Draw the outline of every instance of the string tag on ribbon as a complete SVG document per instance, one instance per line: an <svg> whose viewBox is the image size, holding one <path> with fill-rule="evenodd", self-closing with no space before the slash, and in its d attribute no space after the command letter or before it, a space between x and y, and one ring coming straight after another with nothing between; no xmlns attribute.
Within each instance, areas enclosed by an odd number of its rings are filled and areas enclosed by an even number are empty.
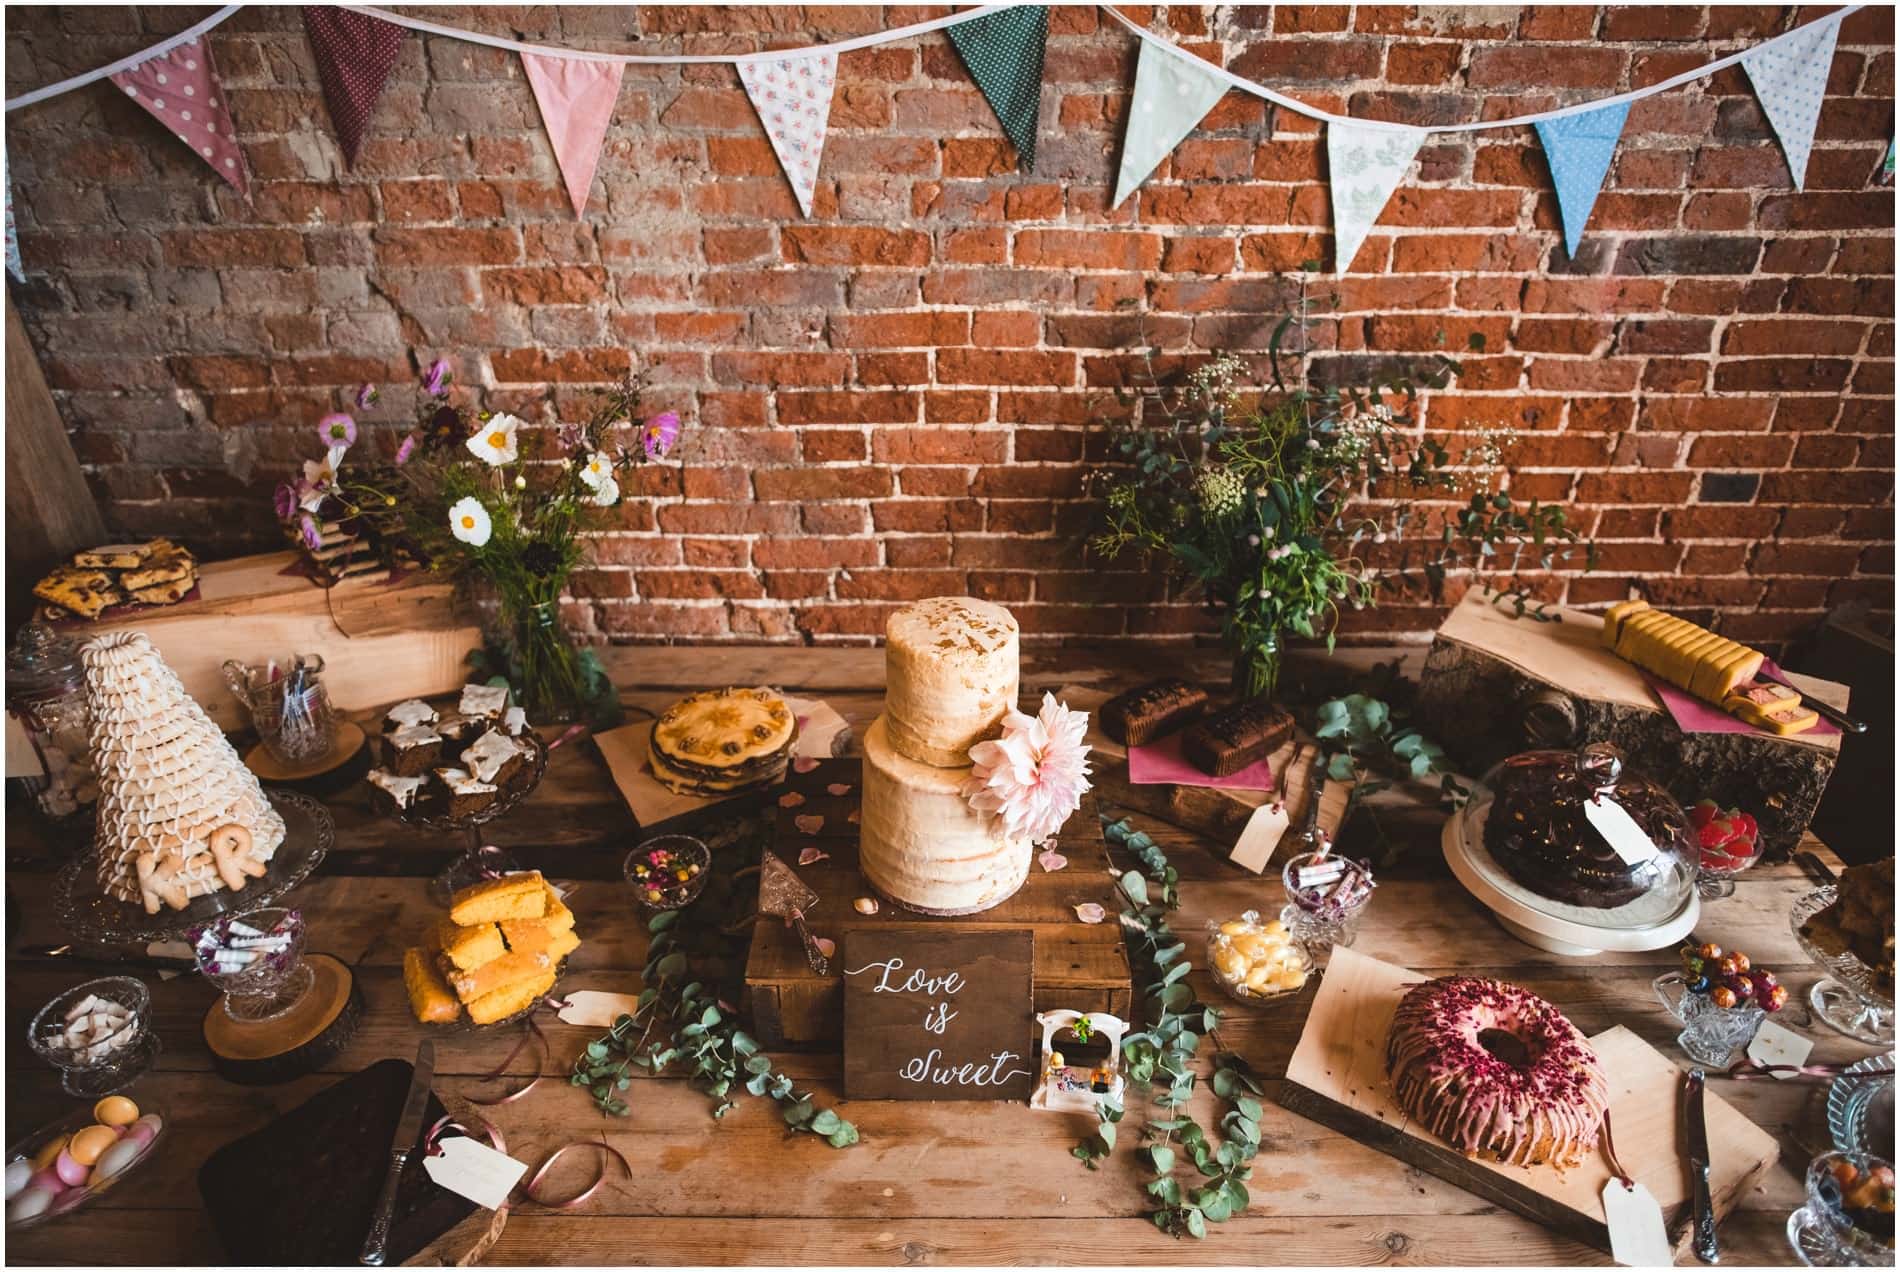
<svg viewBox="0 0 1900 1272"><path fill-rule="evenodd" d="M1745 1050L1748 1059L1765 1068L1778 1080L1789 1080L1801 1075L1799 1070L1812 1050L1813 1041L1787 1029L1771 1019L1765 1019L1756 1035Z"/></svg>
<svg viewBox="0 0 1900 1272"><path fill-rule="evenodd" d="M1668 1266L1674 1263L1659 1205L1643 1184L1634 1180L1618 1158L1613 1141L1610 1114L1606 1109L1599 1137L1599 1146L1613 1176L1605 1185L1602 1196L1605 1217L1611 1239L1613 1259L1626 1266Z"/></svg>
<svg viewBox="0 0 1900 1272"><path fill-rule="evenodd" d="M557 1014L564 1023L580 1026L601 1027L612 1027L621 1016L634 1014L640 1007L638 995L589 990L577 990L567 994L566 1001Z"/></svg>
<svg viewBox="0 0 1900 1272"><path fill-rule="evenodd" d="M1590 824L1625 862L1633 866L1645 864L1657 855L1658 849L1647 833L1618 802L1608 797L1597 796L1583 801L1583 811Z"/></svg>
<svg viewBox="0 0 1900 1272"><path fill-rule="evenodd" d="M521 1176L528 1170L528 1165L473 1139L459 1136L441 1139L423 1162L424 1169L434 1183L490 1210L502 1208Z"/></svg>

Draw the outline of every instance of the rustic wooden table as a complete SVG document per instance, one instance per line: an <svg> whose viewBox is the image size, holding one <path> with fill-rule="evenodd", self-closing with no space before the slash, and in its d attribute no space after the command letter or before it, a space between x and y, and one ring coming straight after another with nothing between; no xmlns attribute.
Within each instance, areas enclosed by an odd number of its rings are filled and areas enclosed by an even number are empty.
<svg viewBox="0 0 1900 1272"><path fill-rule="evenodd" d="M626 1120L603 1120L586 1094L561 1082L567 1063L597 1030L551 1027L554 1080L491 1114L515 1154L531 1160L575 1138L604 1134L635 1168L573 1212L518 1206L487 1261L605 1264L841 1263L1604 1264L1608 1258L1267 1102L1249 1210L1198 1242L1161 1236L1143 1216L1142 1176L1129 1145L1095 1173L1068 1155L1090 1120L1007 1104L858 1102L843 1109L862 1131L862 1144L839 1152L808 1136L788 1137L770 1104L751 1100L715 1124L705 1097L675 1077L639 1081ZM310 924L310 948L334 952L357 968L368 1006L360 1032L331 1069L276 1088L239 1088L212 1075L197 1026L213 995L195 976L153 984L163 1055L132 1093L165 1106L173 1121L163 1160L80 1216L9 1238L10 1263L216 1264L222 1257L196 1189L197 1166L214 1150L376 1060L412 1056L418 1037L399 982L402 947L436 915L425 887L456 844L369 817L359 786L336 799L337 852L295 898ZM1429 974L1469 972L1517 981L1560 1004L1587 1033L1622 1023L1674 1058L1676 1026L1654 999L1648 981L1674 963L1671 951L1570 960L1532 949L1509 936L1449 876L1437 851L1435 812L1388 802L1380 820L1409 850L1382 878L1355 948ZM629 819L591 744L557 748L543 786L521 810L490 827L490 839L558 878L584 880L573 903L585 939L563 987L636 990L644 940L617 874L630 838ZM880 709L881 650L615 650L614 670L629 703L653 708L707 683L768 683L827 698L860 728ZM22 911L8 963L8 1140L73 1105L23 1043L30 1011L83 973L55 960L16 953L60 941L48 904L50 847L10 808L9 889ZM1784 1154L1721 1227L1726 1263L1788 1264L1783 1222L1801 1199L1800 1172L1824 1143L1824 1083L1717 1080L1716 1089L1779 1139ZM1796 866L1779 863L1743 875L1734 897L1709 906L1699 932L1783 973L1798 1005L1816 976L1788 931L1789 906L1811 886ZM1278 886L1237 870L1194 836L1140 816L1183 874L1178 932L1278 902ZM1272 1080L1284 1072L1313 992L1253 1009L1228 1002L1196 966L1195 988L1227 1011L1221 1037ZM1025 691L1072 683L1122 684L1142 674L1134 659L1055 650L1025 657ZM439 1037L437 1091L468 1095L515 1044L513 1034ZM826 1100L838 1099L838 1055L780 1053L783 1068ZM1814 1023L1815 1061L1849 1061L1871 1051ZM1211 1096L1202 1093L1193 1111L1210 1126ZM1805 1026L1805 1008L1793 1006L1786 1020Z"/></svg>

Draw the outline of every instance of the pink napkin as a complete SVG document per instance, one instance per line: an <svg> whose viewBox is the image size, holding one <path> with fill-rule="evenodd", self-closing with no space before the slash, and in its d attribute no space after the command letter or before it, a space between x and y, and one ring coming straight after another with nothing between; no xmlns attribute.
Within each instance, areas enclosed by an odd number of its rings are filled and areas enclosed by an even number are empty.
<svg viewBox="0 0 1900 1272"><path fill-rule="evenodd" d="M1201 771L1182 755L1180 733L1174 733L1149 744L1128 748L1129 779L1132 784L1169 784L1265 792L1273 792L1276 788L1268 756L1229 776L1216 778Z"/></svg>
<svg viewBox="0 0 1900 1272"><path fill-rule="evenodd" d="M1769 730L1760 729L1644 671L1642 675L1684 733L1760 733L1772 735ZM1794 737L1837 736L1841 731L1825 719L1821 719L1811 728ZM1783 675L1772 659L1764 659L1762 679Z"/></svg>

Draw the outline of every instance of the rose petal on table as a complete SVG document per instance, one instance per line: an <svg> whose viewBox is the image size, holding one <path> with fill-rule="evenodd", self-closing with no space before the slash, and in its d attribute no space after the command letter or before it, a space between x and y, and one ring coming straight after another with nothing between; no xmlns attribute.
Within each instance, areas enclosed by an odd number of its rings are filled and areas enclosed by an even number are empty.
<svg viewBox="0 0 1900 1272"><path fill-rule="evenodd" d="M845 783L832 783L827 785L827 792L833 796L843 796L849 793L853 788L851 784Z"/></svg>
<svg viewBox="0 0 1900 1272"><path fill-rule="evenodd" d="M1105 908L1095 902L1076 904L1073 908L1079 920L1087 924L1099 924L1106 918Z"/></svg>
<svg viewBox="0 0 1900 1272"><path fill-rule="evenodd" d="M819 761L816 757L801 755L793 758L792 764L793 770L801 774L810 772L818 767Z"/></svg>
<svg viewBox="0 0 1900 1272"><path fill-rule="evenodd" d="M813 846L806 846L801 849L797 863L801 866L809 866L828 859L829 854L823 850Z"/></svg>
<svg viewBox="0 0 1900 1272"><path fill-rule="evenodd" d="M777 802L780 807L788 809L798 807L806 803L806 797L801 793L794 791L789 791L780 796Z"/></svg>
<svg viewBox="0 0 1900 1272"><path fill-rule="evenodd" d="M793 819L796 827L801 833L809 835L816 835L825 823L822 815L799 815Z"/></svg>
<svg viewBox="0 0 1900 1272"><path fill-rule="evenodd" d="M1045 872L1053 872L1061 870L1068 864L1067 858L1061 854L1052 850L1048 850L1040 854L1037 859L1038 863Z"/></svg>
<svg viewBox="0 0 1900 1272"><path fill-rule="evenodd" d="M828 959L836 956L836 943L828 938L813 936L814 943L821 955Z"/></svg>
<svg viewBox="0 0 1900 1272"><path fill-rule="evenodd" d="M860 823L860 810L855 808L848 813L847 818L848 822L855 825Z"/></svg>

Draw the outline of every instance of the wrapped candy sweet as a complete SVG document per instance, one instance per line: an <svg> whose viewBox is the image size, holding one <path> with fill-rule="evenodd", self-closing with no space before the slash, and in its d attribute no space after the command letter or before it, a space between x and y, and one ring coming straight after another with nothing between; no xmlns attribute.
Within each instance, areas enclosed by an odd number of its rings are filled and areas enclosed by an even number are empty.
<svg viewBox="0 0 1900 1272"><path fill-rule="evenodd" d="M1313 967L1308 953L1278 918L1262 921L1257 911L1247 911L1238 919L1221 923L1209 936L1208 965L1217 985L1241 1001L1258 1000L1302 989Z"/></svg>

